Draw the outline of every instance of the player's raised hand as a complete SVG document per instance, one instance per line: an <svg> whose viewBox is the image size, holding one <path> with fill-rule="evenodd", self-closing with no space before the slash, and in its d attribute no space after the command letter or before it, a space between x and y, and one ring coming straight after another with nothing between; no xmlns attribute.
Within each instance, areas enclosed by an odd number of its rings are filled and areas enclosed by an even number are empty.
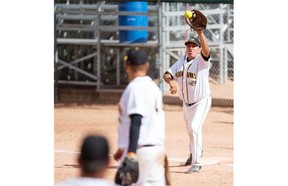
<svg viewBox="0 0 288 186"><path fill-rule="evenodd" d="M202 34L203 34L204 30L205 29L197 29L199 30L195 30L198 36Z"/></svg>

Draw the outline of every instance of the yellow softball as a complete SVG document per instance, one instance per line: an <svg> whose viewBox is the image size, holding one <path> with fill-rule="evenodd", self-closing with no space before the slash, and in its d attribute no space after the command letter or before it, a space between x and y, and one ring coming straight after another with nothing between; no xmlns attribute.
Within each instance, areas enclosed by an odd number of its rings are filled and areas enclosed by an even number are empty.
<svg viewBox="0 0 288 186"><path fill-rule="evenodd" d="M189 18L188 19L192 17L192 12L189 10L187 10L187 12L186 10L184 14L185 18Z"/></svg>

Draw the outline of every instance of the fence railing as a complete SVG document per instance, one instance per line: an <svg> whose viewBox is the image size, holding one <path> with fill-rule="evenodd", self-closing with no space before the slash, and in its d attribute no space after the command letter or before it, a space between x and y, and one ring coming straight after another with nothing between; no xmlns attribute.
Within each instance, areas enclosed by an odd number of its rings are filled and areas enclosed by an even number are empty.
<svg viewBox="0 0 288 186"><path fill-rule="evenodd" d="M233 37L233 5L229 4L206 4L172 3L149 3L147 13L117 11L118 7L118 3L100 1L96 1L95 4L55 4L55 40L56 44L55 65L55 83L60 84L68 84L94 86L98 89L116 88L123 88L127 83L126 76L122 66L122 60L127 50L132 47L137 46L146 47L149 54L150 68L148 73L151 77L159 82L159 86L165 91L167 87L163 86L162 77L164 70L174 63L180 56L184 54L184 44L185 40L194 35L184 21L183 14L186 9L199 9L207 16L208 22L207 28L205 31L211 50L211 61L210 78L220 83L224 84L229 79L233 79L234 72ZM146 43L119 43L119 30L148 30L148 39ZM146 15L149 23L147 27L141 26L119 26L118 17L123 15Z"/></svg>

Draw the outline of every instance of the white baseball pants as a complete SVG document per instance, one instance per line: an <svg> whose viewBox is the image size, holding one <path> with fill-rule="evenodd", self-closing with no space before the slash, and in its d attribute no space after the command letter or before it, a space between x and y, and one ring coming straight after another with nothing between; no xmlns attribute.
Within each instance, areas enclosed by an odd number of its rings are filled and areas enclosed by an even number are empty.
<svg viewBox="0 0 288 186"><path fill-rule="evenodd" d="M200 159L202 151L202 126L207 115L211 107L211 102L212 100L210 96L204 98L198 102L191 106L185 105L187 104L183 102L183 112L186 125L186 129L190 140L189 141L189 150L192 155L192 164L196 164L200 165L201 164Z"/></svg>
<svg viewBox="0 0 288 186"><path fill-rule="evenodd" d="M142 147L138 148L136 153L138 162L139 164L139 177L137 182L131 185L134 186L165 186L165 171L164 167L165 151L164 147L155 145L156 146ZM121 158L120 164L121 164L127 154L127 150L126 148Z"/></svg>

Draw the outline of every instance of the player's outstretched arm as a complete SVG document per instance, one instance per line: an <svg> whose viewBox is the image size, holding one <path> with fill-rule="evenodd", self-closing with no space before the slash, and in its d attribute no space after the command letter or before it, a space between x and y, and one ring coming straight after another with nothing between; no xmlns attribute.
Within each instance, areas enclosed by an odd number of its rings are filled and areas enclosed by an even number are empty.
<svg viewBox="0 0 288 186"><path fill-rule="evenodd" d="M195 32L197 32L201 45L202 49L201 53L206 57L208 58L210 53L210 51L208 43L206 37L204 33L204 30L198 30Z"/></svg>

